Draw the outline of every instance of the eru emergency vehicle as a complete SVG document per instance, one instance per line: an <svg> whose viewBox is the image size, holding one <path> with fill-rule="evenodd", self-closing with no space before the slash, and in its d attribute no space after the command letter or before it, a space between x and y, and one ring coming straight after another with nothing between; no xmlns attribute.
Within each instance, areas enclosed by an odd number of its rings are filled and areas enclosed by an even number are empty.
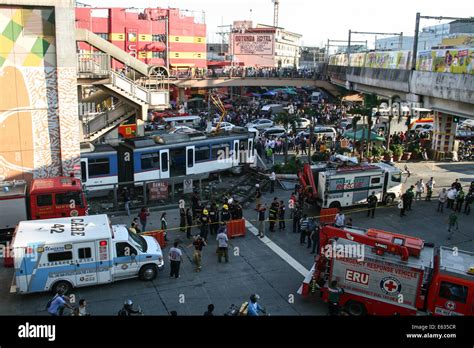
<svg viewBox="0 0 474 348"><path fill-rule="evenodd" d="M372 164L344 165L338 165L326 164L312 166L305 164L303 171L298 174L303 187L311 187L312 192L309 198L317 203L323 208L336 208L347 207L366 203L368 196L374 192L379 202L390 204L400 197L402 193L402 171L396 167L383 162Z"/></svg>
<svg viewBox="0 0 474 348"><path fill-rule="evenodd" d="M316 293L318 289L324 301L328 300L328 286L335 279L338 287L345 289L339 303L351 315L420 315L451 316L474 315L474 253L441 246L436 248L425 243L421 239L374 229L362 229L351 227L338 228L324 225L320 233L321 249L314 265L300 288L301 294Z"/></svg>
<svg viewBox="0 0 474 348"><path fill-rule="evenodd" d="M29 293L47 291L57 292L60 288L66 292L73 288L108 283L127 278L138 277L144 280L151 280L155 278L158 271L164 266L162 251L157 241L152 237L138 235L128 231L125 225L111 225L107 215L90 216L28 221L19 222L12 243L15 274L11 291L24 294Z"/></svg>

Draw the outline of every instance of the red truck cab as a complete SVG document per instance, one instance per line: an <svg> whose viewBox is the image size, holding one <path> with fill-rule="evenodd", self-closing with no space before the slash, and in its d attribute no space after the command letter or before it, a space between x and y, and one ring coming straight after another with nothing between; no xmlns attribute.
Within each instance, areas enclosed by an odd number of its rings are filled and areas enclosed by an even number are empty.
<svg viewBox="0 0 474 348"><path fill-rule="evenodd" d="M84 216L87 212L87 203L82 188L81 180L74 177L58 177L39 179L34 179L30 185L29 194L29 202L30 216L31 220L75 216Z"/></svg>

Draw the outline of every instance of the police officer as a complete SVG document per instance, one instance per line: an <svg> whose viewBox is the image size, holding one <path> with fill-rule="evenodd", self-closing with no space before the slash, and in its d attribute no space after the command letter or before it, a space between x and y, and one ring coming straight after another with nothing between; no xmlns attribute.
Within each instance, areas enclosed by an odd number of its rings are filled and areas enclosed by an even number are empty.
<svg viewBox="0 0 474 348"><path fill-rule="evenodd" d="M235 201L234 204L234 212L233 219L234 219L238 220L243 218L243 210L242 206L239 201Z"/></svg>
<svg viewBox="0 0 474 348"><path fill-rule="evenodd" d="M370 217L370 214L374 219L374 216L378 199L375 194L375 191L373 191L371 195L367 197L368 206L368 210L367 217Z"/></svg>
<svg viewBox="0 0 474 348"><path fill-rule="evenodd" d="M209 214L210 230L210 234L212 235L216 235L219 227L219 212L217 206L215 202L214 201L211 205L210 209L208 210Z"/></svg>
<svg viewBox="0 0 474 348"><path fill-rule="evenodd" d="M343 289L338 287L337 284L337 280L332 280L328 289L328 295L329 293L328 301L328 305L329 315L332 316L336 316L339 314L340 308L339 306L340 296L345 293Z"/></svg>
<svg viewBox="0 0 474 348"><path fill-rule="evenodd" d="M226 204L224 204L221 213L221 222L224 224L231 220L231 215L229 211L229 206Z"/></svg>
<svg viewBox="0 0 474 348"><path fill-rule="evenodd" d="M209 213L207 209L203 209L203 211L200 217L201 230L200 235L204 241L206 241L209 228Z"/></svg>
<svg viewBox="0 0 474 348"><path fill-rule="evenodd" d="M272 203L269 210L269 231L271 232L275 232L275 224L277 219L278 209L278 203L272 202Z"/></svg>

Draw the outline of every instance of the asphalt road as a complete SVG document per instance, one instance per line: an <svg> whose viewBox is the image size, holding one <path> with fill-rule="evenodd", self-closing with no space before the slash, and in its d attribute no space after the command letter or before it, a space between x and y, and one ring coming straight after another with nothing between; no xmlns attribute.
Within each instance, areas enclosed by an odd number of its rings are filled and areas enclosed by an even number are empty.
<svg viewBox="0 0 474 348"><path fill-rule="evenodd" d="M86 298L89 310L92 315L116 315L125 299L130 298L142 307L145 315L168 315L173 309L180 315L202 315L210 302L215 305L215 314L222 315L233 304L240 305L253 293L259 294L261 303L273 315L326 315L326 306L317 298L302 298L297 291L304 277L299 271L311 268L313 256L306 247L299 244L299 235L292 234L290 221L286 230L267 234L268 239L262 240L248 231L247 236L231 239L230 262L219 264L215 252L217 242L211 238L203 253L203 270L197 274L192 263L192 248L188 248L186 238L176 229L169 231L169 240L183 239L184 260L181 267L181 278L169 278L169 263L154 281L144 282L137 279L125 280L111 284L75 289L73 292L77 299ZM352 217L354 226L376 228L420 237L437 245L457 246L461 250L474 251L474 213L469 216L460 214L459 229L452 240L447 241L447 213L441 214L436 212L437 201L417 201L406 217L400 218L398 208L379 206L374 219L367 218L363 207L345 213ZM0 315L47 315L45 306L51 295L47 293L25 295L9 294L14 270L0 266ZM412 173L405 185L410 184L422 176L426 180L433 175L439 186L447 186L458 177L465 186L474 179L474 172L472 163L454 163L442 164L421 163L407 165ZM264 193L264 200L270 202L275 197L288 201L291 192L278 188L274 194ZM161 212L151 212L148 230L158 228ZM255 226L256 213L252 204L244 210L244 217ZM168 221L170 228L177 227L179 223L177 210L168 212ZM130 219L125 216L110 216L113 223L130 223ZM316 209L308 209L308 215L317 215ZM166 256L169 246L164 251Z"/></svg>

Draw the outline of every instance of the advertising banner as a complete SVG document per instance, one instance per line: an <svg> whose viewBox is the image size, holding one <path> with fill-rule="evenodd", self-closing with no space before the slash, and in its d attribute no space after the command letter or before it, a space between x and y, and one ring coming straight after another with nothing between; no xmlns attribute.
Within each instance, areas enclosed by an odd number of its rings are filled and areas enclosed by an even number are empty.
<svg viewBox="0 0 474 348"><path fill-rule="evenodd" d="M167 199L168 197L168 183L163 181L160 181L156 182L148 183L149 195L149 199L152 200L156 200Z"/></svg>
<svg viewBox="0 0 474 348"><path fill-rule="evenodd" d="M473 57L474 59L474 50L466 49L449 49L445 50L438 50L432 51L432 71L437 72L443 72L459 74L474 74L474 68L472 62Z"/></svg>
<svg viewBox="0 0 474 348"><path fill-rule="evenodd" d="M234 55L273 55L273 44L274 38L273 34L244 34L237 33L233 34L232 33L233 51Z"/></svg>

